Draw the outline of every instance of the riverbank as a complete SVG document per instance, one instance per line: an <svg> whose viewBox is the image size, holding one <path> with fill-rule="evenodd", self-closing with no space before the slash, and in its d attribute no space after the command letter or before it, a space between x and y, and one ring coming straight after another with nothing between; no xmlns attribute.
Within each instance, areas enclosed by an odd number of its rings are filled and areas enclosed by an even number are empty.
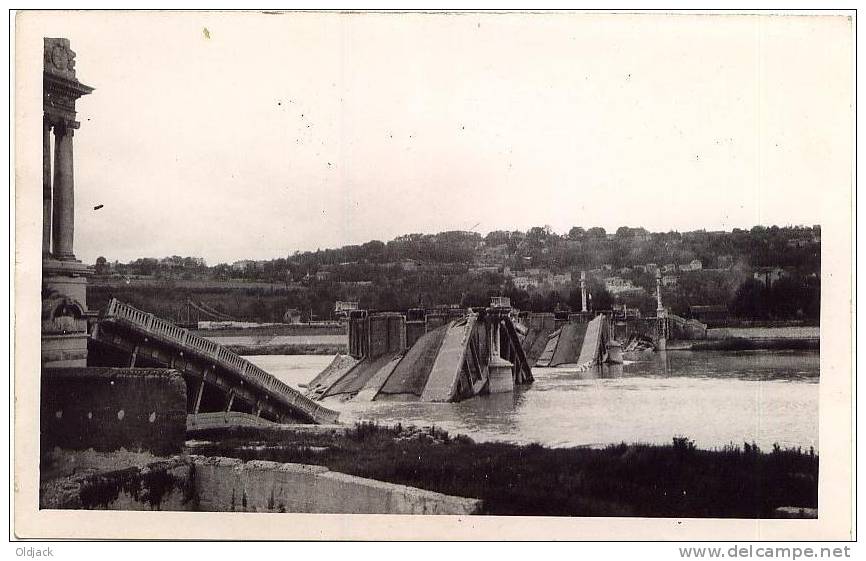
<svg viewBox="0 0 866 561"><path fill-rule="evenodd" d="M737 351L760 350L794 350L815 351L820 350L820 339L770 338L759 338L755 339L736 337L723 339L686 341L682 340L667 341L666 351L682 350L697 351Z"/></svg>
<svg viewBox="0 0 866 561"><path fill-rule="evenodd" d="M240 355L324 355L345 354L348 350L344 327L296 325L276 325L236 329L222 329L192 330L196 334L211 339ZM707 330L707 338L696 340L668 340L666 350L719 351L773 350L820 350L820 332L818 327L748 327L744 328L715 328ZM323 339L341 339L345 341L327 341Z"/></svg>
<svg viewBox="0 0 866 561"><path fill-rule="evenodd" d="M283 344L222 344L225 348L241 356L260 355L327 355L346 354L348 349L347 344L331 343L287 343Z"/></svg>
<svg viewBox="0 0 866 561"><path fill-rule="evenodd" d="M256 325L248 327L221 327L206 329L190 329L191 333L205 338L220 337L243 337L310 336L330 335L335 336L346 336L348 329L344 326L325 324L269 324L267 325Z"/></svg>
<svg viewBox="0 0 866 561"><path fill-rule="evenodd" d="M722 351L767 350L820 350L820 328L815 326L783 326L776 327L711 328L707 330L706 339L694 340L671 340L667 342L667 350Z"/></svg>
<svg viewBox="0 0 866 561"><path fill-rule="evenodd" d="M483 514L508 515L771 518L779 507L817 508L818 456L811 451L775 448L767 454L750 444L714 450L699 450L687 438L675 438L670 445L620 444L599 449L581 448L548 448L537 444L520 445L498 442L477 443L465 436L452 436L442 430L360 423L344 431L321 432L251 429L205 431L197 433L193 454L321 465L335 471L386 482L412 486L449 495L482 499Z"/></svg>

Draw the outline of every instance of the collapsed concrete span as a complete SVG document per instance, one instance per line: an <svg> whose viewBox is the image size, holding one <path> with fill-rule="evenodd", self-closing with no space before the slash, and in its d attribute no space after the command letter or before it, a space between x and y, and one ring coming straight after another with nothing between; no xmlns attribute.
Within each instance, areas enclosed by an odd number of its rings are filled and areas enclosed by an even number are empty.
<svg viewBox="0 0 866 561"><path fill-rule="evenodd" d="M481 310L467 311L452 319L455 314L422 314L416 309L405 315L392 313L368 315L361 311L349 320L349 357L338 356L328 367L308 384L308 396L320 400L329 398L371 401L399 400L404 401L453 402L483 394L512 391L515 386L533 382L531 370L521 346L518 333L505 308L492 306Z"/></svg>
<svg viewBox="0 0 866 561"><path fill-rule="evenodd" d="M618 346L612 335L612 324L606 315L598 315L591 319L585 314L531 314L524 319L528 324L527 334L523 341L523 348L529 362L534 366L544 367L575 366L586 367L608 361L620 361Z"/></svg>

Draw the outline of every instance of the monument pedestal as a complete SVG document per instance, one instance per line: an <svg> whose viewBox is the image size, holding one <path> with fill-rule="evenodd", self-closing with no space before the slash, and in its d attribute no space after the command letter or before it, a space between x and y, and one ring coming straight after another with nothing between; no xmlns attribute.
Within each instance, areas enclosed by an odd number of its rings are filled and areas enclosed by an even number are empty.
<svg viewBox="0 0 866 561"><path fill-rule="evenodd" d="M500 393L513 392L514 386L512 368L512 363L494 355L490 360L488 368L489 373L488 378L488 389L489 393Z"/></svg>
<svg viewBox="0 0 866 561"><path fill-rule="evenodd" d="M87 266L77 261L60 261L46 258L43 262L42 291L41 336L41 364L46 367L82 367L87 365L87 345L88 335L86 297L87 278L91 273Z"/></svg>

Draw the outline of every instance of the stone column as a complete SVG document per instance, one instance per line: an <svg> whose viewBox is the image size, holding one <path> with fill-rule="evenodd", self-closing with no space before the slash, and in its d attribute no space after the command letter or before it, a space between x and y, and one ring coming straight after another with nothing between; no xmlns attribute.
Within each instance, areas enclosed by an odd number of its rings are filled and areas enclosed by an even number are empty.
<svg viewBox="0 0 866 561"><path fill-rule="evenodd" d="M581 270L580 279L581 298L582 308L582 312L588 312L587 303L586 280L586 272Z"/></svg>
<svg viewBox="0 0 866 561"><path fill-rule="evenodd" d="M50 122L47 118L43 118L43 215L42 254L43 258L49 257L51 250L51 238L52 188L51 173L52 169L51 162L51 147L50 140L51 126Z"/></svg>
<svg viewBox="0 0 866 561"><path fill-rule="evenodd" d="M663 306L661 294L662 282L662 276L661 271L657 271L656 274L657 301L658 335L656 343L657 350L662 351L666 350L666 341L667 337L666 326L666 312Z"/></svg>
<svg viewBox="0 0 866 561"><path fill-rule="evenodd" d="M63 261L75 261L75 256L73 250L74 224L74 190L73 167L73 129L65 124L59 125L55 124L55 148L54 171L52 228L53 240L53 254L56 259Z"/></svg>

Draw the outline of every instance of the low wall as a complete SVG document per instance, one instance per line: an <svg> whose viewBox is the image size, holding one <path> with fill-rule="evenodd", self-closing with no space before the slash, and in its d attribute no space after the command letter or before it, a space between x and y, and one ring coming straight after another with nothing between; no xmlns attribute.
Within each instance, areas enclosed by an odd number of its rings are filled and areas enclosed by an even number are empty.
<svg viewBox="0 0 866 561"><path fill-rule="evenodd" d="M450 496L416 488L373 480L330 471L325 467L300 464L284 464L266 461L250 461L245 463L237 459L191 456L195 474L195 484L199 510L212 511L390 514L473 514L480 510L481 500Z"/></svg>
<svg viewBox="0 0 866 561"><path fill-rule="evenodd" d="M415 488L333 472L322 466L261 461L244 462L238 459L200 456L190 456L185 458L177 457L140 467L132 467L108 472L83 474L43 482L40 488L40 507L51 509L166 510L186 511L373 514L439 514L458 515L480 513L481 500L451 496Z"/></svg>
<svg viewBox="0 0 866 561"><path fill-rule="evenodd" d="M99 451L120 449L135 450L148 450L158 454L175 453L183 448L186 430L186 383L177 371L166 369L130 368L44 368L41 374L40 430L42 451L56 446L76 450L92 448Z"/></svg>

